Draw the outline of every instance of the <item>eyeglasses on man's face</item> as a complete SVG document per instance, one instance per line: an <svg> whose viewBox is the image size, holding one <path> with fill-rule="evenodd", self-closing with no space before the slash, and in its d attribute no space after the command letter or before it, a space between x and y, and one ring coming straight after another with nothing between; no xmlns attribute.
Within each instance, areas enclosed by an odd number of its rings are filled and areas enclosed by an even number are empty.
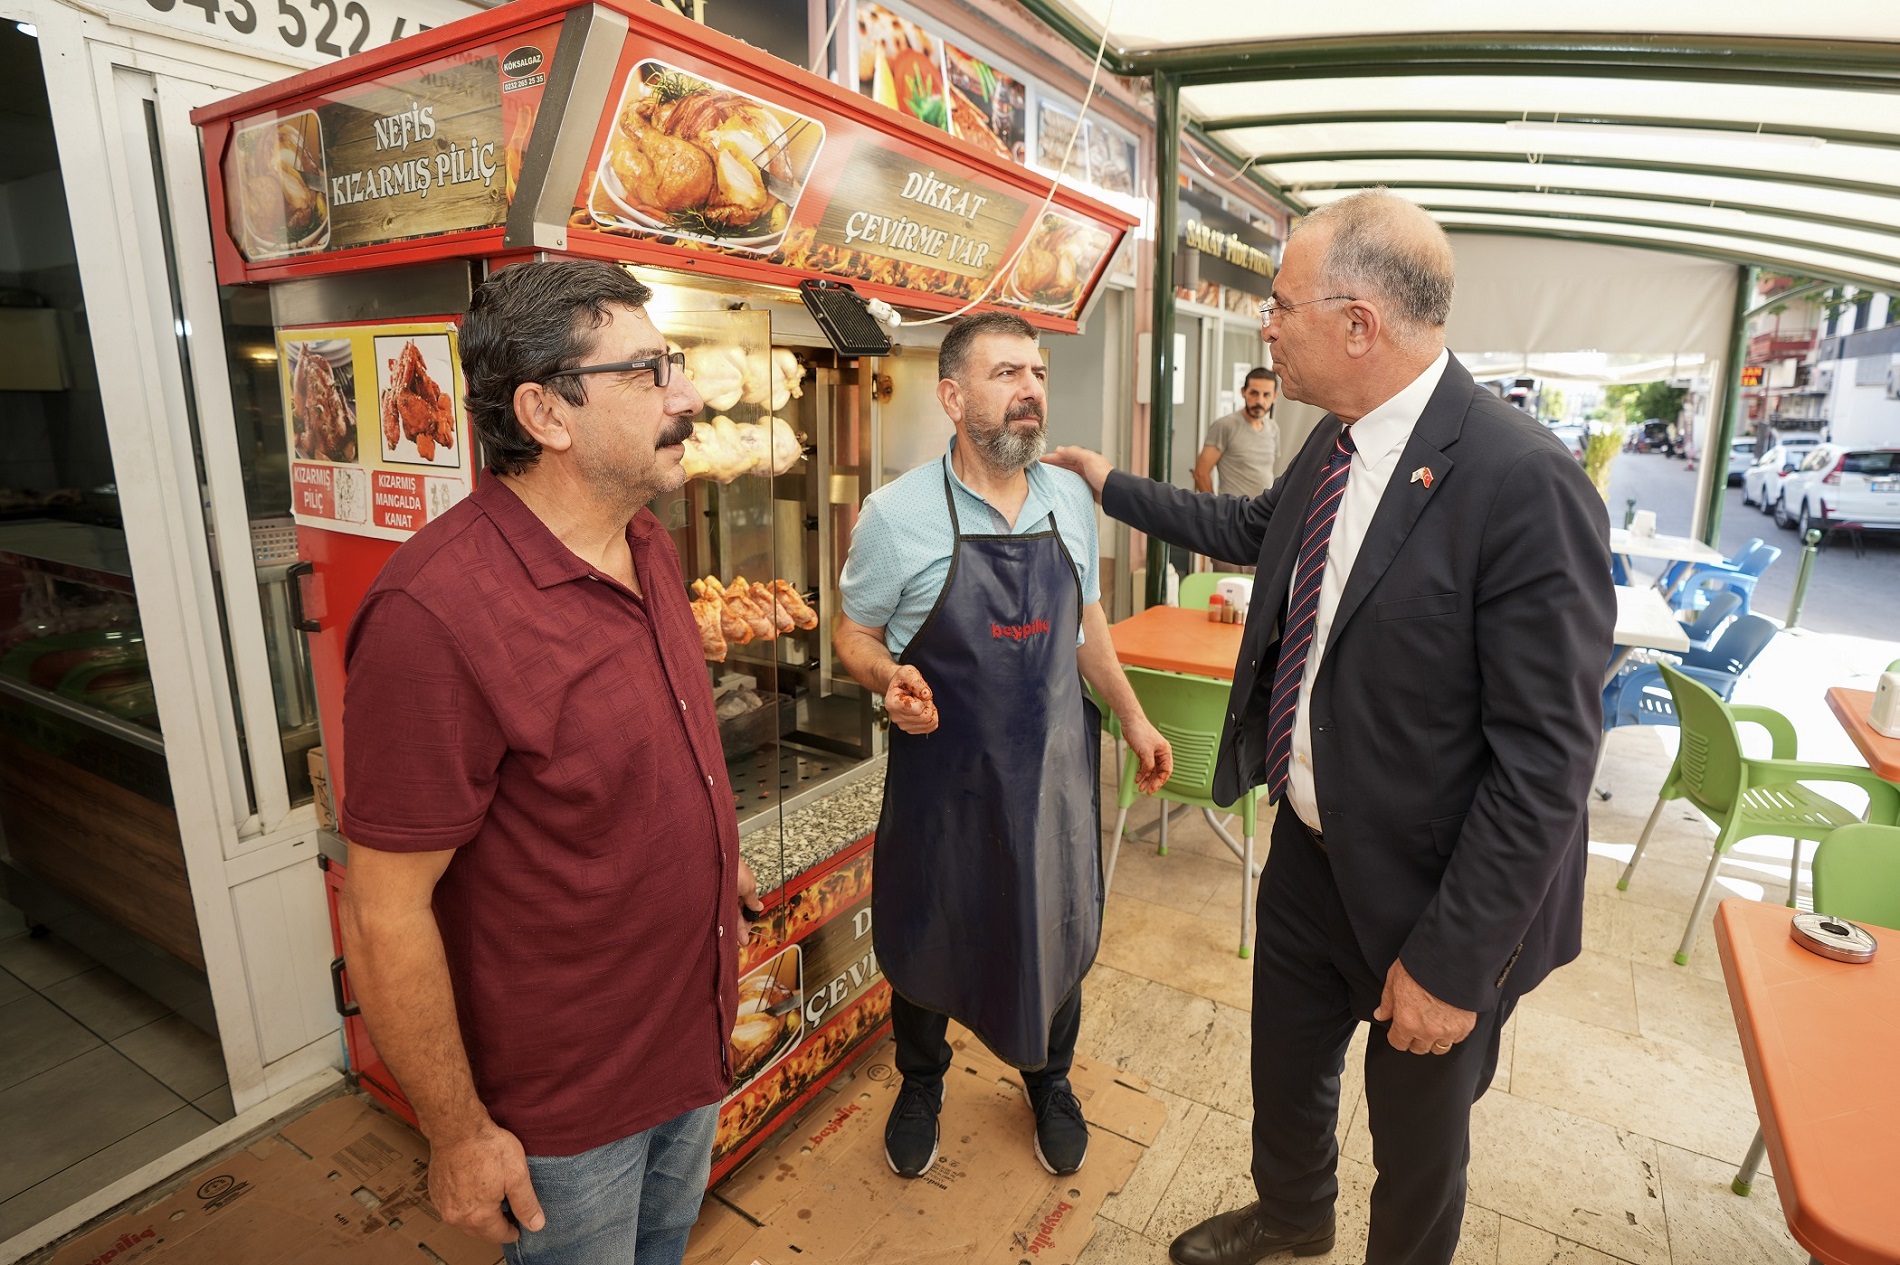
<svg viewBox="0 0 1900 1265"><path fill-rule="evenodd" d="M626 361L581 366L560 371L550 377L578 376L605 373L628 373L644 371L652 371L654 387L664 389L670 384L672 369L677 368L683 369L685 361L685 352L675 351L658 356Z"/></svg>
<svg viewBox="0 0 1900 1265"><path fill-rule="evenodd" d="M1358 296L1344 295L1322 297L1298 302L1285 301L1274 297L1259 305L1258 312L1263 326L1267 325L1277 316L1286 314L1314 304L1337 300L1356 301Z"/></svg>

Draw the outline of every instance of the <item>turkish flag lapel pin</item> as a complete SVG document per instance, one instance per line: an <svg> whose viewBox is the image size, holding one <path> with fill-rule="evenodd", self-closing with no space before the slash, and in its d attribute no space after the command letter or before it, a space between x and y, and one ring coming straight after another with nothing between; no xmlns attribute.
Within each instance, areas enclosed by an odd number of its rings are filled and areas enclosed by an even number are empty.
<svg viewBox="0 0 1900 1265"><path fill-rule="evenodd" d="M1410 481L1414 483L1422 483L1428 491L1433 481L1433 474L1429 467L1421 467L1411 472Z"/></svg>

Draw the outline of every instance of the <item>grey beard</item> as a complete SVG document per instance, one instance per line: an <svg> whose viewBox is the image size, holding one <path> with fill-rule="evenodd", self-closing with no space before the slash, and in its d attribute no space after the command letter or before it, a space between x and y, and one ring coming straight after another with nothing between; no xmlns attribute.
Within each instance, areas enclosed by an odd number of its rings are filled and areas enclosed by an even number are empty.
<svg viewBox="0 0 1900 1265"><path fill-rule="evenodd" d="M1024 470L1041 459L1047 447L1046 425L1040 426L1032 433L1018 433L1006 420L994 431L976 437L977 445L988 462L997 469L1009 471Z"/></svg>

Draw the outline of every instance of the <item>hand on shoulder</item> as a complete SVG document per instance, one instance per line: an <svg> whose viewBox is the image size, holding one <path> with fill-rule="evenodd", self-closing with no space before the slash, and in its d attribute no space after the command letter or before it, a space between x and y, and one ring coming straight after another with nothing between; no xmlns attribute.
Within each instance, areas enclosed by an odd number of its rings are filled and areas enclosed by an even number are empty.
<svg viewBox="0 0 1900 1265"><path fill-rule="evenodd" d="M1113 469L1112 463L1105 457L1091 450L1075 446L1061 446L1044 456L1043 463L1080 475L1088 485L1095 500L1100 501L1107 476Z"/></svg>

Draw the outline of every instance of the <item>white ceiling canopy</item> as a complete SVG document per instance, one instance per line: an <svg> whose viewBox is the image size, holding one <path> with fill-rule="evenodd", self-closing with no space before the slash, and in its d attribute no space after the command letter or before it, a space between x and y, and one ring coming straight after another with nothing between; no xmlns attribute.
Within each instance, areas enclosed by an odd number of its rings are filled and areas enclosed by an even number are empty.
<svg viewBox="0 0 1900 1265"><path fill-rule="evenodd" d="M1179 86L1182 115L1198 135L1295 210L1312 208L1358 189L1383 184L1422 204L1453 230L1642 247L1876 288L1900 289L1900 3L1830 0L1784 5L1714 0L1598 0L1593 6L1526 4L1519 0L1365 0L1355 5L1236 5L1213 0L1023 0L1090 53L1105 34L1111 70L1165 76Z"/></svg>

